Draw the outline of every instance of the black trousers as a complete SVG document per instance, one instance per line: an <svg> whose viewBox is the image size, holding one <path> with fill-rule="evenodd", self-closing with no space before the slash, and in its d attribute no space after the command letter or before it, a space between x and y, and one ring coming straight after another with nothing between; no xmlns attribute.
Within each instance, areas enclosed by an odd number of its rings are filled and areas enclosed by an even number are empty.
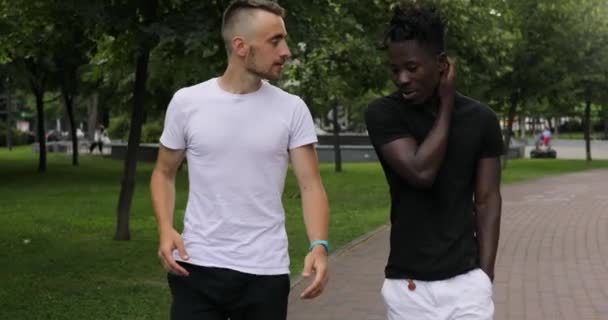
<svg viewBox="0 0 608 320"><path fill-rule="evenodd" d="M171 320L282 320L286 320L288 298L290 287L290 280L287 274L283 275L263 276L244 273L228 269L197 266L185 263L179 262L190 274L186 277L180 276L169 273L168 280L172 295Z"/></svg>
<svg viewBox="0 0 608 320"><path fill-rule="evenodd" d="M96 146L97 146L101 154L103 151L103 142L93 142L89 148L91 154Z"/></svg>

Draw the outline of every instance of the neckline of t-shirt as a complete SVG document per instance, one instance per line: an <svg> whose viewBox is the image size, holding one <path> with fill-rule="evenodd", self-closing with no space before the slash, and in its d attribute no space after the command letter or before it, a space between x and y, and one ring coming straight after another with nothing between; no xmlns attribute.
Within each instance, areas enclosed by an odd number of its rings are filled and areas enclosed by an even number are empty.
<svg viewBox="0 0 608 320"><path fill-rule="evenodd" d="M213 82L217 90L223 95L230 97L238 98L251 97L260 94L267 85L266 81L262 80L261 83L260 87L256 90L251 92L239 94L240 93L235 93L229 92L222 88L219 83L219 77L215 77L217 78L213 78Z"/></svg>
<svg viewBox="0 0 608 320"><path fill-rule="evenodd" d="M457 91L456 91L454 95L454 102L453 111L457 111L457 110L461 109L461 105L457 101L462 100L466 97L464 95ZM406 107L411 108L416 111L428 114L436 118L437 114L438 113L429 111L426 107L421 108L417 108L412 106L408 104L405 104ZM391 94L399 101L403 101L403 96L402 98L400 91L396 91Z"/></svg>

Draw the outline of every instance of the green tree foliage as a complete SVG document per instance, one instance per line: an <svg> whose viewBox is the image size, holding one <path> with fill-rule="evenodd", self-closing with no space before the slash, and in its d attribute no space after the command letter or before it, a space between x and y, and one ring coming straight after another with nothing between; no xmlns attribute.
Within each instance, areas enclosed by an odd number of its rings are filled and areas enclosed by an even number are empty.
<svg viewBox="0 0 608 320"><path fill-rule="evenodd" d="M222 13L230 0L68 0L64 1L48 0L14 1L0 0L0 64L8 65L17 90L29 90L37 112L37 132L41 145L39 170L46 170L44 129L45 103L49 96L62 97L66 105L93 95L98 98L105 119L122 119L110 121L111 132L129 141L129 156L126 162L119 208L120 231L116 238L128 238L128 214L135 168L135 151L141 141L150 142L157 140L166 107L176 89L219 75L225 67L226 55L220 33ZM427 0L436 4L447 19L447 54L456 60L458 90L490 105L504 119L506 146L511 141L513 122L517 116L550 118L564 116L586 117L585 125L588 141L592 115L596 115L608 122L608 2L601 0ZM362 115L368 101L393 89L384 66L385 54L380 44L394 6L404 2L396 0L280 0L280 4L287 9L286 23L293 57L278 85L304 98L316 118L325 121L332 110L347 110L352 121L349 130L364 130Z"/></svg>

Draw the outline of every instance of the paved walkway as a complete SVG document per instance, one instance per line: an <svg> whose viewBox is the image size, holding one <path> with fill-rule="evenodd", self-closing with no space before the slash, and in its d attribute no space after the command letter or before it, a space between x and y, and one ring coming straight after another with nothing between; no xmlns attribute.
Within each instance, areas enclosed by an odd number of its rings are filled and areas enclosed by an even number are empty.
<svg viewBox="0 0 608 320"><path fill-rule="evenodd" d="M584 173L572 174L503 187L503 214L501 236L494 289L494 297L496 305L496 320L523 320L527 319L568 320L593 320L608 319L608 171L590 171ZM294 287L290 299L288 320L367 320L384 319L384 307L379 293L383 278L383 269L388 252L388 228L382 228L365 240L331 257L330 285L322 296L312 301L299 300L298 296L306 284L305 280Z"/></svg>

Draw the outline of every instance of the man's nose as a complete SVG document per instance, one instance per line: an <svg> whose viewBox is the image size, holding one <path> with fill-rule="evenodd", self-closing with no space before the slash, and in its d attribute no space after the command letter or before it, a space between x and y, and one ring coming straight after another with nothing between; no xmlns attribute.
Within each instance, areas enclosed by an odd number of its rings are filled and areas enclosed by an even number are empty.
<svg viewBox="0 0 608 320"><path fill-rule="evenodd" d="M397 79L399 84L402 85L406 85L410 83L411 81L411 79L409 73L405 70L403 70L399 72Z"/></svg>
<svg viewBox="0 0 608 320"><path fill-rule="evenodd" d="M292 55L288 46L285 44L286 45L282 46L280 53L281 58L285 60L289 59Z"/></svg>

